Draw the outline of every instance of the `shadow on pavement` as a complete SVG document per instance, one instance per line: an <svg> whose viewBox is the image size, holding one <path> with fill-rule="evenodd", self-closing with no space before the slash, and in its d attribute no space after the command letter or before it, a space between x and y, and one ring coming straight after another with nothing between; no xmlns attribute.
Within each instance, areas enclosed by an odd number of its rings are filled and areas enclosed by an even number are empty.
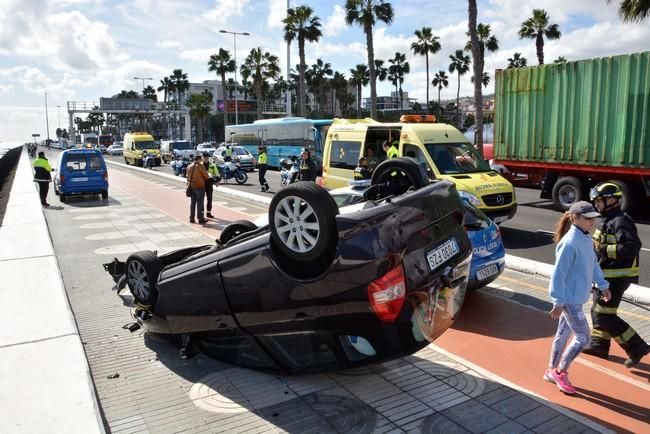
<svg viewBox="0 0 650 434"><path fill-rule="evenodd" d="M523 249L534 248L553 244L552 235L546 233L529 231L505 226L501 226L500 229L504 246L508 249Z"/></svg>
<svg viewBox="0 0 650 434"><path fill-rule="evenodd" d="M599 406L607 408L615 412L640 421L647 422L648 420L648 408L635 405L612 397L604 394L581 387L576 387L577 393L576 398L581 398L598 405Z"/></svg>
<svg viewBox="0 0 650 434"><path fill-rule="evenodd" d="M77 208L93 208L106 207L116 205L121 205L122 202L116 199L109 196L109 198L105 200L101 199L97 199L99 195L90 194L86 195L81 195L67 196L65 202L61 204Z"/></svg>

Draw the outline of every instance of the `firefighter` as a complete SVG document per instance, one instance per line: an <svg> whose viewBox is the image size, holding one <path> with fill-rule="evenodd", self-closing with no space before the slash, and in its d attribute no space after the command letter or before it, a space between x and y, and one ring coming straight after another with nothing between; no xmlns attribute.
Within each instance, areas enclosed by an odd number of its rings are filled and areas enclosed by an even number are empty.
<svg viewBox="0 0 650 434"><path fill-rule="evenodd" d="M650 352L650 347L617 313L623 294L632 283L638 283L639 273L639 255L641 244L634 221L621 209L622 192L619 185L611 182L604 182L597 185L590 193L590 198L602 216L598 229L593 232L594 246L605 277L610 284L611 298L608 303L594 296L591 313L593 326L590 345L582 352L605 359L609 356L610 343L612 338L624 349L628 356L624 363L625 367L630 368L636 366L643 357Z"/></svg>

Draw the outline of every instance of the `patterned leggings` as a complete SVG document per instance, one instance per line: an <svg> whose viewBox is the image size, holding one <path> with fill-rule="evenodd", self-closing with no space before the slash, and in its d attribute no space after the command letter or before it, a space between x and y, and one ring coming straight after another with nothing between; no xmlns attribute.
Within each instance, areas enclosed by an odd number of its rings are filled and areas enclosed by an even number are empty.
<svg viewBox="0 0 650 434"><path fill-rule="evenodd" d="M566 371L571 363L579 354L582 350L590 341L590 328L582 309L582 305L565 305L559 320L558 327L553 342L549 366L552 368L557 368L562 371ZM572 334L573 338L567 347L567 344Z"/></svg>

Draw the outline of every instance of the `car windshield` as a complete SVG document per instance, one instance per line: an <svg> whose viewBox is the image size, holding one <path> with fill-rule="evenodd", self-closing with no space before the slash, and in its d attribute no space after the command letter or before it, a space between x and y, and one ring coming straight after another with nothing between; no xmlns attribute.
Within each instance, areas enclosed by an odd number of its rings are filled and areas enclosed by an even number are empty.
<svg viewBox="0 0 650 434"><path fill-rule="evenodd" d="M210 148L210 149L214 149L214 146L211 144L202 144L201 146L203 149Z"/></svg>
<svg viewBox="0 0 650 434"><path fill-rule="evenodd" d="M426 144L426 148L441 174L473 173L491 171L489 165L469 143L437 143L433 144Z"/></svg>
<svg viewBox="0 0 650 434"><path fill-rule="evenodd" d="M245 148L241 147L235 147L234 150L236 155L248 155L249 153Z"/></svg>
<svg viewBox="0 0 650 434"><path fill-rule="evenodd" d="M138 141L136 142L135 143L135 148L138 149L158 149L158 145L153 141Z"/></svg>
<svg viewBox="0 0 650 434"><path fill-rule="evenodd" d="M193 148L192 143L190 142L176 142L172 143L172 149L177 150L192 150Z"/></svg>

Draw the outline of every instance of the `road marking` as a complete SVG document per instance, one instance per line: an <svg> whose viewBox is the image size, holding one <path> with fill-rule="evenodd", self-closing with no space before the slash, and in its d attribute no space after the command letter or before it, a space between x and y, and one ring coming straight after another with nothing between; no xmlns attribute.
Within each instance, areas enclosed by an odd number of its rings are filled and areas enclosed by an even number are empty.
<svg viewBox="0 0 650 434"><path fill-rule="evenodd" d="M641 248L642 251L650 252L650 249L646 248Z"/></svg>
<svg viewBox="0 0 650 434"><path fill-rule="evenodd" d="M555 232L546 230L538 229L536 232L540 233L545 235L554 236L554 233Z"/></svg>
<svg viewBox="0 0 650 434"><path fill-rule="evenodd" d="M548 288L528 283L525 283L519 280L510 278L502 275L497 281L501 279L506 281L525 285L529 287L537 290L546 294L548 293ZM643 315L628 311L624 309L619 308L618 312L626 315L632 317L647 321L650 319L649 315Z"/></svg>
<svg viewBox="0 0 650 434"><path fill-rule="evenodd" d="M577 362L598 371L622 381L650 392L650 385L633 379L606 368L600 365L584 359L580 355L580 357L576 359Z"/></svg>

